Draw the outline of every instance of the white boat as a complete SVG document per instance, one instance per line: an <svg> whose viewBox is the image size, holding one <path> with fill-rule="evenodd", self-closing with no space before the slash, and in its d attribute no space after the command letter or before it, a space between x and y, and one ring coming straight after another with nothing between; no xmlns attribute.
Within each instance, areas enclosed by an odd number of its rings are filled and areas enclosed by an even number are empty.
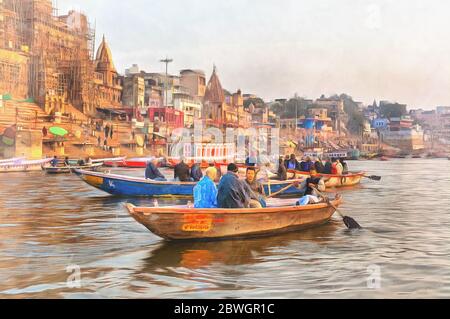
<svg viewBox="0 0 450 319"><path fill-rule="evenodd" d="M15 157L17 158L13 158L0 160L0 164L11 163L15 163L20 162L26 159L24 158L26 157Z"/></svg>
<svg viewBox="0 0 450 319"><path fill-rule="evenodd" d="M120 162L125 160L126 159L125 155L124 157L105 158L99 159L91 159L92 163L96 163L111 162Z"/></svg>
<svg viewBox="0 0 450 319"><path fill-rule="evenodd" d="M51 158L46 158L48 159L34 160L23 160L19 162L4 163L0 164L0 173L17 172L39 171L42 170L42 166L47 163L48 163L53 159Z"/></svg>

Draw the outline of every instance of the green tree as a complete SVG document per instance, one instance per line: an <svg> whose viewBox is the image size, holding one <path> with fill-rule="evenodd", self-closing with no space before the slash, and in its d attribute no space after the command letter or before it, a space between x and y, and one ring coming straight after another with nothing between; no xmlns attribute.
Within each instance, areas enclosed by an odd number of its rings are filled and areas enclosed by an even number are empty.
<svg viewBox="0 0 450 319"><path fill-rule="evenodd" d="M382 117L387 119L399 117L403 116L407 114L407 109L406 105L397 103L391 103L387 104L382 104L380 108L380 112Z"/></svg>

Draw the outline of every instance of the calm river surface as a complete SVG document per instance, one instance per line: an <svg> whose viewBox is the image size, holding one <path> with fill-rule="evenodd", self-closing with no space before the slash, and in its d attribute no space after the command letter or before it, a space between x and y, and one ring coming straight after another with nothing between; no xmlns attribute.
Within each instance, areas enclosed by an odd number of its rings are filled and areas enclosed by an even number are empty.
<svg viewBox="0 0 450 319"><path fill-rule="evenodd" d="M450 297L450 160L399 159L387 162L371 161L349 161L350 168L354 170L362 169L383 177L381 182L366 180L356 189L339 190L346 200L341 210L354 218L365 228L357 231L348 231L337 216L325 226L301 232L259 239L198 243L170 243L162 240L131 219L123 206L127 201L137 204L152 204L151 200L136 200L112 197L85 184L74 175L60 176L46 176L41 172L0 174L0 297L7 298L243 298L375 298ZM69 287L67 281L78 266L80 270L81 281L79 287ZM127 174L142 175L144 170L130 170Z"/></svg>

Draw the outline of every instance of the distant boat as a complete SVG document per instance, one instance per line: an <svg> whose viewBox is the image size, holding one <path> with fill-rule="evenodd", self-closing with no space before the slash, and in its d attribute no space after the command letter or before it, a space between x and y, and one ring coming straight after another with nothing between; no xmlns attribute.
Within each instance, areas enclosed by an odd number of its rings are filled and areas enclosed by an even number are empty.
<svg viewBox="0 0 450 319"><path fill-rule="evenodd" d="M39 171L42 169L42 165L44 165L52 160L52 158L47 158L49 159L35 160L28 160L30 161L24 160L16 163L14 162L10 163L6 163L0 164L0 173L17 172Z"/></svg>
<svg viewBox="0 0 450 319"><path fill-rule="evenodd" d="M10 163L17 162L15 163L25 160L25 157L15 157L17 158L13 158L0 160L0 164Z"/></svg>
<svg viewBox="0 0 450 319"><path fill-rule="evenodd" d="M316 174L323 178L325 182L325 186L328 188L345 187L350 186L354 186L360 184L361 180L365 176L365 172L349 172L349 174L338 175L326 174ZM288 170L288 177L293 177L297 178L302 177L308 177L310 174L307 172L298 171L294 170Z"/></svg>
<svg viewBox="0 0 450 319"><path fill-rule="evenodd" d="M146 157L142 158L132 158L128 159L124 158L117 160L108 160L104 161L104 165L110 167L134 168L144 168L146 167L148 162L153 160L156 158L154 157Z"/></svg>
<svg viewBox="0 0 450 319"><path fill-rule="evenodd" d="M305 229L321 225L329 221L334 213L336 207L342 203L342 199L338 196L330 203L321 203L303 206L275 206L263 208L227 209L220 208L208 209L200 209L177 206L178 207L137 207L131 204L127 204L127 208L131 216L139 223L158 236L170 240L209 240L243 238L273 235Z"/></svg>
<svg viewBox="0 0 450 319"><path fill-rule="evenodd" d="M103 163L93 163L93 164L69 166L55 166L57 167L51 166L47 166L49 165L42 166L42 170L46 172L48 174L68 174L72 173L74 169L79 169L90 170L103 166Z"/></svg>

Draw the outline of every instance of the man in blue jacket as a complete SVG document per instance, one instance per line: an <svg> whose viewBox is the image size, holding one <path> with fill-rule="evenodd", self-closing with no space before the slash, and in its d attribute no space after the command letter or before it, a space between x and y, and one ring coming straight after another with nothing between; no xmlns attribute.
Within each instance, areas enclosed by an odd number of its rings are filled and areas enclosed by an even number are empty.
<svg viewBox="0 0 450 319"><path fill-rule="evenodd" d="M194 208L217 208L217 188L214 182L216 175L217 171L215 167L209 167L205 172L205 176L200 180L194 188L193 192L194 200Z"/></svg>
<svg viewBox="0 0 450 319"><path fill-rule="evenodd" d="M242 181L239 180L238 174L238 167L234 163L228 164L228 172L222 177L218 187L218 193L217 200L219 208L249 208L250 199L244 186Z"/></svg>

